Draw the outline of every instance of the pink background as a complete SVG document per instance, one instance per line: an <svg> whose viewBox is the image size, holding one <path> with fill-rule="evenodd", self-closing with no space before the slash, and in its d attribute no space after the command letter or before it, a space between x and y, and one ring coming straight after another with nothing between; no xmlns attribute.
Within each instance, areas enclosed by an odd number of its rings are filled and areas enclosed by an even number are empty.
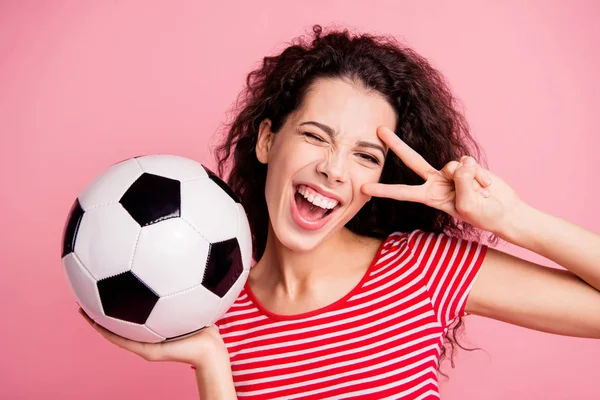
<svg viewBox="0 0 600 400"><path fill-rule="evenodd" d="M315 23L337 23L377 33L387 33L402 37L440 68L463 103L474 133L486 150L491 170L512 184L524 200L542 210L600 232L598 172L600 86L599 7L594 1L485 2L473 1L432 2L384 1L350 3L346 1L259 2L125 1L12 1L0 2L0 167L3 186L1 200L2 218L0 310L3 319L0 382L0 398L16 399L195 398L197 394L192 371L184 364L147 362L106 342L83 321L67 285L60 261L60 241L64 220L74 197L90 179L114 162L135 155L162 152L182 155L213 165L209 145L244 82L245 74L266 56ZM456 370L443 363L451 381L440 378L443 399L599 399L597 388L600 341L554 336L474 316L467 318L465 345L483 347L485 351L459 352ZM554 264L524 250L506 246L504 250L550 266Z"/></svg>

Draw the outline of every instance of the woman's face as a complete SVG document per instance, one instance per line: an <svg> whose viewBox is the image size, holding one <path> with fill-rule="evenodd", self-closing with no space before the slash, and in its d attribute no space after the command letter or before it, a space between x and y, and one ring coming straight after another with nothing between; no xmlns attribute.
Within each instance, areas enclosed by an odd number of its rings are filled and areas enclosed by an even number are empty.
<svg viewBox="0 0 600 400"><path fill-rule="evenodd" d="M277 134L272 133L269 119L261 124L256 150L259 161L268 164L265 193L272 229L280 242L286 247L295 251L309 251L342 228L371 197L361 193L361 186L366 183L377 182L380 178L387 149L375 132L381 124L393 130L396 125L396 116L394 110L381 95L368 92L341 79L319 79L313 84L307 94L304 103L295 113L291 114Z"/></svg>

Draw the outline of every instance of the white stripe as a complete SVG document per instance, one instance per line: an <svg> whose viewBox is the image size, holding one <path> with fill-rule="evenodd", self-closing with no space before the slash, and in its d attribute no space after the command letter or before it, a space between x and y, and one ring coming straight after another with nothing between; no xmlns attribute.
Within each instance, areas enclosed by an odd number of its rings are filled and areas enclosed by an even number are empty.
<svg viewBox="0 0 600 400"><path fill-rule="evenodd" d="M394 273L398 270L402 268L411 258L406 258L406 260L399 265L395 265L398 261L398 260L405 256L408 249L405 247L400 254L396 253L398 257L395 257L384 266L379 268L379 270L388 270L384 273L375 278L369 280L362 286L365 287L374 284ZM387 268L391 266L394 268Z"/></svg>
<svg viewBox="0 0 600 400"><path fill-rule="evenodd" d="M423 270L428 270L432 269L431 264L435 258L442 238L442 236L437 236L433 249L430 252L429 247L430 242L435 236L434 234L430 234L426 236L426 241L421 252L418 261L420 265L423 261L424 256L429 256L425 261L426 263ZM441 256L439 261L431 275L430 279L427 283L427 287L431 289L434 280L440 267L443 263L445 257ZM420 235L419 240L423 237L426 235ZM432 295L432 301L436 298ZM445 255L445 251L444 249L443 255ZM448 245L450 242L448 240Z"/></svg>
<svg viewBox="0 0 600 400"><path fill-rule="evenodd" d="M415 264L409 269L405 271L400 275L394 279L389 281L382 285L378 285L370 290L353 296L348 300L349 302L354 301L373 294L379 292L383 291L389 287L394 285L412 274L419 269L419 266ZM392 272L397 272L397 270L402 270L404 266L412 260L411 258L406 258L403 262L399 264L397 269L395 268L389 270ZM420 279L422 274L419 274L419 279ZM398 262L395 259L394 262Z"/></svg>
<svg viewBox="0 0 600 400"><path fill-rule="evenodd" d="M236 300L236 301L240 301L244 300L248 298L249 299L247 294L245 292L244 294L239 296Z"/></svg>
<svg viewBox="0 0 600 400"><path fill-rule="evenodd" d="M360 324L351 328L339 331L333 333L320 335L307 338L256 347L245 348L231 354L231 357L256 351L279 348L301 344L314 342L319 340L328 339L347 334L358 332L358 331L384 323L398 316L419 308L429 304L429 300L426 299L404 310L397 314L393 314L381 319L365 324ZM330 324L318 326L312 329L299 329L287 332L285 331L280 333L258 337L249 337L235 344L241 344L250 343L265 338L269 338L288 337L297 333L306 333L310 331L319 331L327 326L337 327L339 323L330 323ZM348 320L358 321L360 320L398 306L410 299L408 298L403 298L397 302L391 304L382 309L378 309L366 314L361 315ZM424 289L423 288L412 296L418 296ZM232 343L226 343L227 348L235 346Z"/></svg>
<svg viewBox="0 0 600 400"><path fill-rule="evenodd" d="M471 291L474 284L477 278L481 271L481 267L475 274L472 280L467 288L468 289L464 291L463 295L460 300L458 307L460 308L461 305L465 303L467 297ZM479 252L480 254L483 250L483 245L478 249L478 253L477 257L479 257Z"/></svg>
<svg viewBox="0 0 600 400"><path fill-rule="evenodd" d="M243 323L251 323L263 320L267 320L269 318L266 316L261 314L259 316L238 321L235 320L228 323L219 323L221 329L222 328L229 328L237 326L242 324ZM225 334L221 335L223 337L229 334Z"/></svg>
<svg viewBox="0 0 600 400"><path fill-rule="evenodd" d="M239 376L259 372L263 372L285 368L300 366L326 360L332 358L355 353L366 350L378 345L383 345L429 328L439 327L439 325L431 324L427 324L399 334L378 342L344 351L330 354L307 360L288 363L266 368L262 367L233 372L232 375ZM363 341L364 337L360 336L330 345L323 345L315 348L311 348L309 352L305 350L292 352L280 353L275 356L258 357L241 361L233 361L230 365L237 366L253 362L257 362L270 361L281 358L287 358L302 354L308 354L324 350L330 350L336 348ZM426 317L428 315L424 314L387 328L376 336L380 336L393 329L397 329Z"/></svg>
<svg viewBox="0 0 600 400"><path fill-rule="evenodd" d="M221 335L224 339L236 336L240 336L247 339L250 334L272 328L278 328L305 322L317 321L321 319L330 319L335 316L351 313L384 301L402 292L420 282L420 276L402 286L394 291L365 303L361 303L356 305L306 318L296 320L276 321L272 323L243 330L234 331ZM375 293L382 290L386 287L394 284L400 281L419 267L416 265L411 268L388 284L378 287L370 293ZM228 326L240 325L246 323L246 319L229 323ZM331 323L324 326L334 326L345 321L350 321L353 319L345 319L341 321ZM322 324L313 328L313 330L321 329ZM268 338L277 336L262 336L261 338ZM425 289L424 287L420 291L421 294ZM300 332L308 330L307 327ZM278 335L282 335L286 333L279 333ZM252 338L253 341L259 338Z"/></svg>
<svg viewBox="0 0 600 400"><path fill-rule="evenodd" d="M287 337L297 334L303 334L315 331L320 331L325 328L334 327L353 322L360 321L369 317L379 314L408 302L414 298L424 293L426 289L422 285L413 293L383 307L377 308L369 312L347 317L341 320L322 324L315 324L314 326L289 330L285 330L274 333L259 336L243 335L242 339L236 342L231 341L227 343L227 347L245 344L251 342L255 342L259 340ZM387 295L383 296L379 299L375 299L368 303L364 303L360 306L368 305L370 303L375 304L395 295L395 292L391 292ZM415 285L421 281L419 279L415 279L400 288L396 292L400 293L406 289ZM371 322L369 325L388 320L392 316L388 316L382 320ZM247 330L252 332L259 331L266 329L266 326L258 329L254 328ZM423 305L431 303L428 298L418 303ZM349 333L361 327L355 327L350 330L342 331L337 333L345 332ZM230 334L224 334L222 337L228 336ZM349 310L346 314L350 315ZM243 350L239 352L247 352ZM416 307L413 306L408 309Z"/></svg>
<svg viewBox="0 0 600 400"><path fill-rule="evenodd" d="M393 396L388 399L399 399L404 398L409 395L420 389L426 385L431 383L435 383L435 379L429 378L422 382L417 385L413 386L406 390L400 393L397 393ZM407 383L410 379L406 379L401 381L396 382L377 388L378 391L382 391ZM373 389L369 390L368 389L360 391L351 393L344 393L344 396L352 396L372 393ZM420 373L418 376L424 375L424 373ZM429 372L427 369L425 372ZM430 391L426 392L429 393Z"/></svg>
<svg viewBox="0 0 600 400"><path fill-rule="evenodd" d="M407 347L434 339L440 335L435 334L421 337L410 342L405 342L398 346L380 352L369 354L363 357L343 362L336 363L303 371L299 373L291 373L277 376L273 375L267 378L258 379L246 381L238 381L235 385L242 386L240 385L256 384L296 378L303 376L353 364L378 358L401 350ZM308 381L303 381L304 384L326 381L370 371L374 371L405 360L407 359L435 349L438 344L429 345L397 358L374 364L358 369L333 375L329 375L325 378L318 378ZM334 357L339 357L356 352L354 348L352 351L343 352L335 354ZM363 350L376 347L383 344L383 342L367 346L363 346ZM420 360L401 368L410 368L420 365ZM317 362L323 361L319 359L311 360Z"/></svg>
<svg viewBox="0 0 600 400"><path fill-rule="evenodd" d="M219 319L223 319L240 315L249 314L255 312L260 312L257 307L253 307L246 310L228 312ZM250 305L252 304L252 301L247 301L246 303L236 304L242 299L248 298L248 295L244 295L239 297L236 301L231 307L230 310L234 307L240 307ZM238 320L235 325L228 324L227 326L229 327L243 324L248 322L242 320ZM400 257L397 257L389 264L382 268L384 270L395 261ZM355 297L354 295L349 301L353 299L362 297L364 296ZM394 269L390 269L389 273L394 272ZM370 284L370 281L368 281L364 284L366 285ZM369 294L373 293L373 290L366 293ZM403 266L404 264L400 265Z"/></svg>
<svg viewBox="0 0 600 400"><path fill-rule="evenodd" d="M380 253L380 256L378 260L377 259L377 264L381 264L379 263L384 262L390 257L394 255L393 254L397 253L399 250L403 248L402 243L407 241L407 238L403 238L399 240L392 243L393 244L389 247L393 247L397 242L399 244L397 248L384 250Z"/></svg>
<svg viewBox="0 0 600 400"><path fill-rule="evenodd" d="M448 291L451 291L451 285L453 278L449 284L448 281L448 275L452 272L456 272L460 269L460 265L455 265L455 261L458 254L461 249L462 239L448 237L447 245L444 249L443 254L430 280L430 287L433 281L441 270L443 270L443 274L438 283L432 296L432 304L436 304L438 302L437 298L442 294L442 299L439 302L437 309L439 312L440 323L445 324L442 320L445 305L445 301L447 297ZM454 251L451 256L449 261L446 261L450 246L455 243L456 243ZM443 236L440 235L436 244L436 250ZM442 293L440 292L445 288L446 290Z"/></svg>
<svg viewBox="0 0 600 400"><path fill-rule="evenodd" d="M437 264L434 269L431 275L430 279L427 283L428 288L431 290L434 281L437 277L439 273L447 259L449 250L451 246L454 242L453 238L448 237L448 239ZM439 288L443 285L444 280L442 279L440 284L437 289L432 295L432 303L435 304L439 292ZM433 254L437 253L443 237L441 235L436 242ZM448 265L452 265L453 258L449 261Z"/></svg>
<svg viewBox="0 0 600 400"><path fill-rule="evenodd" d="M332 377L325 377L286 385L247 392L241 392L235 391L240 395L245 395L249 396L258 394L263 395L275 392L301 387L305 387L312 384L318 384L332 380ZM329 390L351 386L358 383L362 383L360 379L345 382L325 388L317 389L310 391L304 391L300 394L284 397L287 399L291 399L300 396L307 396L324 392ZM386 372L382 374L369 376L369 381L386 378L390 376L397 375L410 369L406 366L395 370ZM400 381L405 383L415 379L427 373L431 372L429 367ZM415 366L423 365L432 360L435 361L435 357L429 356L413 364ZM336 376L336 378L340 376L345 376L342 374ZM369 391L373 391L375 389L369 389ZM238 382L234 385L238 386ZM376 390L380 390L379 386Z"/></svg>
<svg viewBox="0 0 600 400"><path fill-rule="evenodd" d="M252 309L241 310L239 311L229 312L222 317L222 318L235 316L248 314L252 313L256 313L257 310L254 308L250 308Z"/></svg>
<svg viewBox="0 0 600 400"><path fill-rule="evenodd" d="M373 389L367 389L351 393L350 395L372 394L374 391L385 390L408 383L426 374L432 372L427 369L402 380ZM340 388L342 388L362 383L362 380L346 382L325 388L310 391L291 396L286 396L285 399L294 399L300 397L308 396L321 393ZM404 371L400 370L397 370L371 377L369 377L369 380L382 379L392 376ZM428 383L428 379L424 382L409 389L403 393L408 394L413 392ZM427 357L422 363L428 362L433 357ZM340 397L334 397L334 399L338 399Z"/></svg>
<svg viewBox="0 0 600 400"><path fill-rule="evenodd" d="M221 320L229 317L246 314L249 314L253 312L261 312L254 305L252 308L244 311L238 311L228 312L221 317ZM251 305L253 301L249 300L244 303L239 303L240 301L245 299L249 299L247 293L242 296L238 297L235 303L231 306L230 310L235 307L239 307ZM250 321L243 320L239 320L232 323L223 324L223 326L231 327L248 323ZM360 295L358 297L354 296L349 299L349 301L354 299L364 297ZM389 255L391 256L397 253L399 249L397 249ZM377 269L375 272L383 270L389 266L385 265L387 266L381 269ZM366 285L370 284L370 281L368 281L364 284ZM370 291L366 294L371 294L375 292ZM381 260L377 260L377 264L379 264ZM247 331L243 331L244 334L248 333ZM293 321L288 321L289 323L293 323ZM252 322L256 320L251 320Z"/></svg>
<svg viewBox="0 0 600 400"><path fill-rule="evenodd" d="M234 304L233 303L232 308L238 308L247 306L252 305L252 303L249 299L248 301L244 303L240 303L239 300L240 302L239 297Z"/></svg>
<svg viewBox="0 0 600 400"><path fill-rule="evenodd" d="M454 283L457 279L458 274L464 269L465 261L469 254L470 248L470 243L469 243L460 260L456 266L453 262L447 269L448 274L452 273L451 277L450 282L444 284L439 286L440 290L445 287L442 298L440 302L439 310L445 313L440 316L444 318L444 323L447 324L449 320L450 308L450 304L449 297L455 293ZM462 243L461 239L459 239L456 249L455 254L461 249ZM453 259L455 258L453 254Z"/></svg>
<svg viewBox="0 0 600 400"><path fill-rule="evenodd" d="M465 272L464 273L462 278L458 285L454 291L453 295L448 304L452 304L456 298L456 297L465 284L466 280L473 269L479 256L481 248L476 242L469 242L468 248L465 252L465 258L468 257L472 246L476 246L475 253ZM450 318L454 319L458 315L458 311L462 303L463 302L458 302L455 309L451 310L449 306L447 310L446 321L450 321ZM464 301L465 296L468 293L467 289L460 299ZM473 280L469 285L470 287L473 283ZM452 316L449 314L452 310Z"/></svg>
<svg viewBox="0 0 600 400"><path fill-rule="evenodd" d="M449 262L447 260L449 250L455 239L447 236L446 244L438 261L434 269L432 266L427 268L433 268L429 281L427 282L427 286L430 293L434 285L434 282L441 270L443 270L444 274L431 296L432 305L436 304L439 292L444 285L446 280L446 276L451 269L450 267L455 257L455 254ZM435 257L435 255L439 252L439 248L444 237L444 235L437 235L434 248L431 252L431 262ZM441 316L442 305L440 304L436 309L441 312L436 315L442 325L442 314ZM423 252L427 254L427 251Z"/></svg>
<svg viewBox="0 0 600 400"><path fill-rule="evenodd" d="M421 400L427 397L432 396L439 399L440 397L438 392L433 390L428 390L428 391L424 393L420 396L413 400ZM395 395L394 397L390 397L389 399L393 399L397 398Z"/></svg>

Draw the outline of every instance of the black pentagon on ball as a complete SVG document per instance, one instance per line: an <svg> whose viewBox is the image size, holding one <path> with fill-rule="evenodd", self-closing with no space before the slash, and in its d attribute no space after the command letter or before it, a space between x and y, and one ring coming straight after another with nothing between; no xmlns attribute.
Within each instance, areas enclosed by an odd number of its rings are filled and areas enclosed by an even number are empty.
<svg viewBox="0 0 600 400"><path fill-rule="evenodd" d="M240 203L239 199L238 198L227 184L214 173L209 169L203 166L208 175L209 178L214 182L233 199L236 203Z"/></svg>
<svg viewBox="0 0 600 400"><path fill-rule="evenodd" d="M243 271L243 267L239 245L237 239L233 238L222 242L211 244L209 250L209 254L202 283L206 288L221 298L228 292Z"/></svg>
<svg viewBox="0 0 600 400"><path fill-rule="evenodd" d="M139 324L144 324L149 316L153 308L159 299L159 296L155 293L134 275L130 270L115 276L103 279L97 282L98 291L103 309L105 315L121 320Z"/></svg>
<svg viewBox="0 0 600 400"><path fill-rule="evenodd" d="M75 243L78 231L84 212L83 208L82 208L78 199L76 199L71 208L64 228L63 235L63 242L62 253L61 258L70 253L74 251Z"/></svg>
<svg viewBox="0 0 600 400"><path fill-rule="evenodd" d="M142 227L171 218L179 217L181 213L181 198L180 181L148 173L143 173L128 189L124 194L119 201L125 209Z"/></svg>

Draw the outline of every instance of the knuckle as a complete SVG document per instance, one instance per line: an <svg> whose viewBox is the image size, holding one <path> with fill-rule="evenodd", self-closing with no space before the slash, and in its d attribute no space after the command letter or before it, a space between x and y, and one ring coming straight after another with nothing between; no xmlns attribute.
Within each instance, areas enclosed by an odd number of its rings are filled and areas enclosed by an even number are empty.
<svg viewBox="0 0 600 400"><path fill-rule="evenodd" d="M459 164L459 162L457 161L451 161L447 163L443 169L446 170L451 170L456 169L456 168Z"/></svg>
<svg viewBox="0 0 600 400"><path fill-rule="evenodd" d="M461 202L457 202L456 207L457 211L462 215L467 216L471 215L472 211L472 208L469 203L464 201L459 201Z"/></svg>
<svg viewBox="0 0 600 400"><path fill-rule="evenodd" d="M470 176L471 174L471 172L467 169L469 168L458 168L455 173L454 176L459 179L464 179Z"/></svg>
<svg viewBox="0 0 600 400"><path fill-rule="evenodd" d="M425 171L425 179L426 181L439 176L442 174L441 172L434 169L427 169L429 170Z"/></svg>

